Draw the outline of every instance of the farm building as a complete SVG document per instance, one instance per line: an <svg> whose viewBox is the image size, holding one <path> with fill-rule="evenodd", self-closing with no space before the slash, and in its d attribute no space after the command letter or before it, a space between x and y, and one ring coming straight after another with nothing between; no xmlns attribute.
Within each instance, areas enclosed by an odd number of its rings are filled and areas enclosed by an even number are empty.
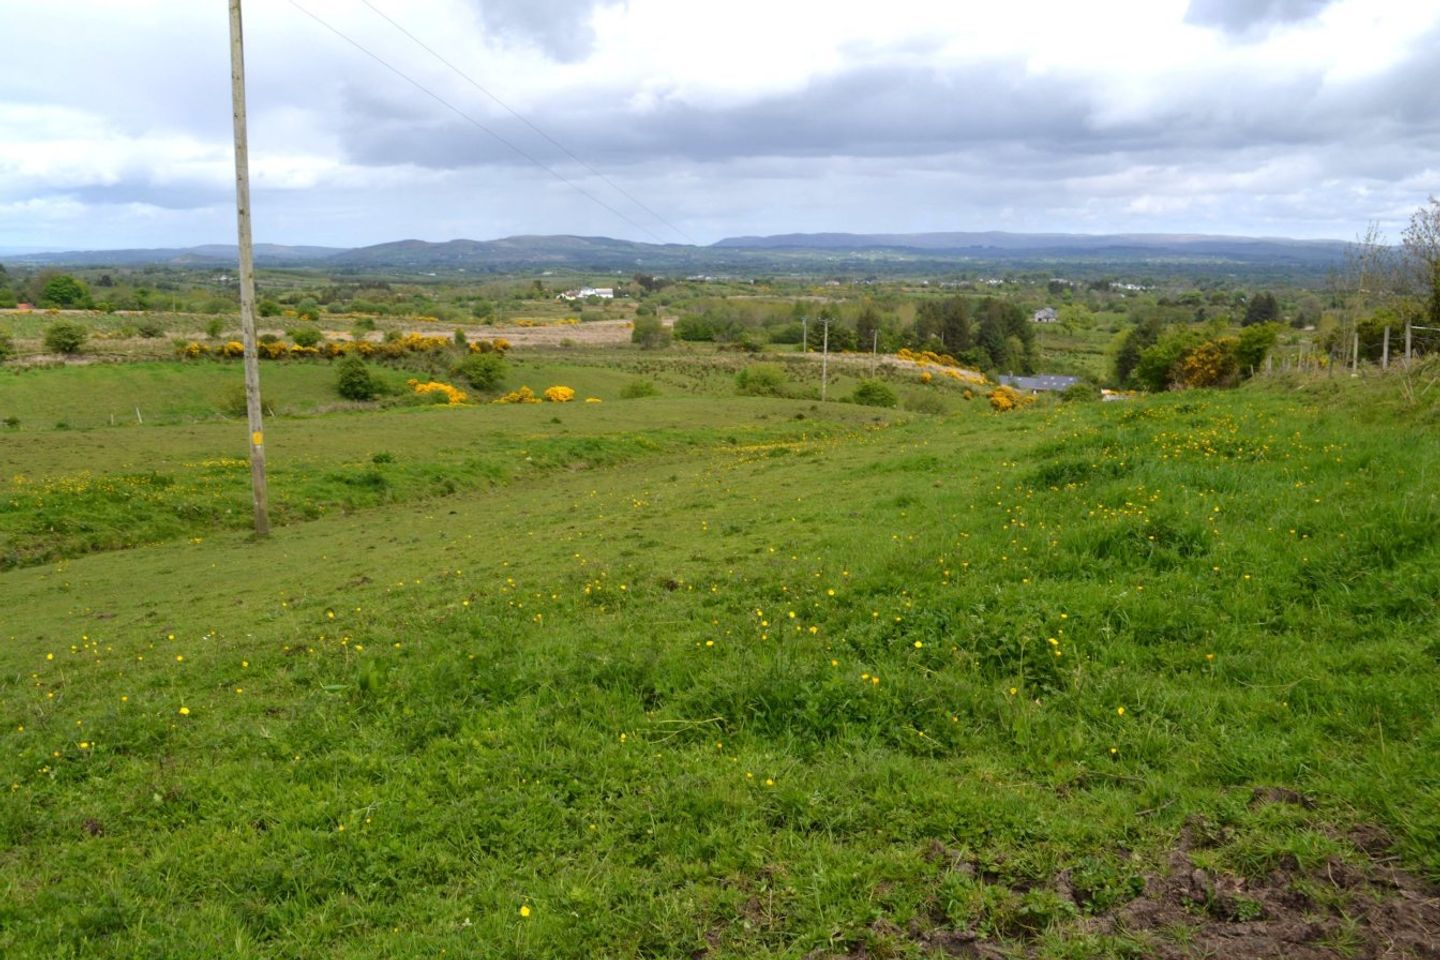
<svg viewBox="0 0 1440 960"><path fill-rule="evenodd" d="M1079 378L1072 376L1046 375L1024 376L1002 375L996 379L1003 385L1009 386L1015 389L1032 393L1063 391L1079 382Z"/></svg>
<svg viewBox="0 0 1440 960"><path fill-rule="evenodd" d="M583 287L578 289L568 290L558 295L556 299L570 301L581 300L596 297L600 299L614 299L614 288L603 288Z"/></svg>

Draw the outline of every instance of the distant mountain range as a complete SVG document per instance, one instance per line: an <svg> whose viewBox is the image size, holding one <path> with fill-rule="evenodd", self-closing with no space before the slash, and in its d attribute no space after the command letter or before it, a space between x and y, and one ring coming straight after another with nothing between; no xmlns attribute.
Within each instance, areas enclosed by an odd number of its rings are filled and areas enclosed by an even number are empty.
<svg viewBox="0 0 1440 960"><path fill-rule="evenodd" d="M1349 245L1343 241L1172 234L1034 234L995 232L946 232L910 234L815 233L727 238L709 246L642 243L601 237L559 236L518 236L486 241L460 239L443 242L404 240L351 249L317 246L255 245L256 264L268 267L306 267L343 272L384 270L490 273L540 268L577 270L732 273L783 272L818 273L890 273L955 270L997 266L1041 268L1048 264L1148 267L1153 270L1209 267L1321 270L1340 264ZM216 244L186 248L32 253L6 258L13 264L80 266L134 266L151 264L221 268L237 262L236 246Z"/></svg>

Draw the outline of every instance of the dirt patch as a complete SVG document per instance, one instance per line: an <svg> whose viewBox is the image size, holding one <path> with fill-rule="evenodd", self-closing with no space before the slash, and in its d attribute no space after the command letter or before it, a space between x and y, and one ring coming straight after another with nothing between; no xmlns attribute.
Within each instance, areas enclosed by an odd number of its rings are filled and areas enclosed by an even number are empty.
<svg viewBox="0 0 1440 960"><path fill-rule="evenodd" d="M1353 847L1354 858L1329 858L1316 869L1306 870L1292 857L1283 858L1265 878L1249 879L1198 867L1191 853L1227 842L1227 833L1197 818L1184 828L1160 870L1144 876L1140 894L1099 913L1066 871L1054 878L1046 892L1074 909L1071 918L1049 928L1051 933L1113 937L1135 945L1141 956L1158 960L1191 960L1195 958L1242 958L1250 960L1372 960L1383 958L1440 960L1440 890L1398 867L1387 833L1377 826L1362 826L1337 837ZM806 960L865 960L919 947L927 955L997 960L1039 956L1038 930L1006 930L996 939L977 930L948 927L938 915L932 925L913 921L905 931L882 919L841 951L815 951ZM934 840L920 854L940 871L994 884L999 878L982 866ZM1292 791L1276 788L1255 791L1251 804L1283 803L1311 808L1312 800ZM1017 896L1037 888L1026 886L1010 891Z"/></svg>
<svg viewBox="0 0 1440 960"><path fill-rule="evenodd" d="M1293 960L1396 957L1440 958L1440 891L1395 866L1387 854L1391 845L1378 828L1366 827L1351 838L1359 865L1331 857L1316 870L1305 872L1293 858L1286 858L1262 880L1249 880L1198 868L1189 856L1201 831L1185 830L1164 874L1146 878L1144 894L1112 913L1093 920L1096 931L1139 934L1153 943L1153 956L1166 960L1196 957L1289 958ZM1256 802L1309 803L1290 792L1257 793Z"/></svg>

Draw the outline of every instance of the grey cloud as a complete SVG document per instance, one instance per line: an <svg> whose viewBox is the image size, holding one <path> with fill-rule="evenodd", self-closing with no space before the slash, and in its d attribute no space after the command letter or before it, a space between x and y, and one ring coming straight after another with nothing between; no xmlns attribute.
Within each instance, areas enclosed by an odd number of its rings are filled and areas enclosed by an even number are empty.
<svg viewBox="0 0 1440 960"><path fill-rule="evenodd" d="M998 65L947 74L907 67L870 67L818 82L802 90L732 107L712 108L676 100L639 114L604 93L536 117L537 122L582 157L599 166L626 165L660 157L710 162L748 156L921 155L947 151L974 141L1058 142L1083 135L1088 106L1072 86L1057 80L1025 80L1019 65ZM443 168L526 162L509 149L468 124L428 111L423 118L401 118L391 102L375 100L368 91L349 90L346 115L352 118L344 139L354 160L364 163L408 162ZM556 160L556 151L517 124L498 117L476 117L533 155Z"/></svg>
<svg viewBox="0 0 1440 960"><path fill-rule="evenodd" d="M593 48L596 38L589 18L598 6L613 5L624 0L476 0L477 16L486 31L508 40L530 41L556 60L567 62L583 59Z"/></svg>
<svg viewBox="0 0 1440 960"><path fill-rule="evenodd" d="M1316 15L1335 0L1191 0L1186 13L1186 22L1201 26L1214 27L1233 33L1243 33L1251 30L1276 24L1304 21Z"/></svg>

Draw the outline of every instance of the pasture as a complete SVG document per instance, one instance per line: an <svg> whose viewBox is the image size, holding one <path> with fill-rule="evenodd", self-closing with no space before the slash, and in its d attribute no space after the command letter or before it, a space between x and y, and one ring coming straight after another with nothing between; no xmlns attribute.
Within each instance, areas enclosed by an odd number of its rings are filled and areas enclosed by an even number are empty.
<svg viewBox="0 0 1440 960"><path fill-rule="evenodd" d="M263 373L279 408L267 427L277 528L269 542L250 540L243 427L214 400L240 372L220 363L69 367L6 373L0 395L20 424L1 431L0 954L27 957L780 957L1346 955L1433 948L1440 860L1440 515L1435 390L1401 394L1394 382L1276 381L1112 404L1047 402L1002 414L950 390L936 415L799 398L737 397L728 357L605 360L554 349L516 357L514 384L566 383L602 403L373 409L336 402L325 365L278 364ZM622 400L623 386L643 375L661 395Z"/></svg>

